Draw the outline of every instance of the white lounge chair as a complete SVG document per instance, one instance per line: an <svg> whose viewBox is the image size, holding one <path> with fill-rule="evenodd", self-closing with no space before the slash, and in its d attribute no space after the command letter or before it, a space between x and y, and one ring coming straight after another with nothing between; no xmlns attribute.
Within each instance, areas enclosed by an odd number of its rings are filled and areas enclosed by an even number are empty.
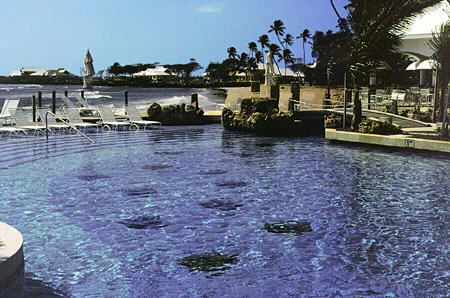
<svg viewBox="0 0 450 298"><path fill-rule="evenodd" d="M20 99L5 99L0 115L0 119L4 120L5 123L7 120L11 120L11 116L16 110L18 106Z"/></svg>
<svg viewBox="0 0 450 298"><path fill-rule="evenodd" d="M118 127L133 126L137 128L135 129L139 129L138 125L135 124L127 121L118 121L115 117L110 107L106 106L99 106L98 109L99 114L100 112L101 120L102 124L110 130L111 130L111 126L116 128L117 129Z"/></svg>
<svg viewBox="0 0 450 298"><path fill-rule="evenodd" d="M57 122L57 121L53 113L47 113L49 114L46 113L51 111L50 110L46 108L37 108L37 111L41 120L45 126L45 121L47 121L47 127L51 129L52 128L59 129L59 130L64 129L68 129L71 127L70 126L66 124L61 122Z"/></svg>
<svg viewBox="0 0 450 298"><path fill-rule="evenodd" d="M27 134L26 130L22 128L20 128L13 126L0 126L0 133L8 133L8 136L12 135L13 133L16 134L20 132Z"/></svg>
<svg viewBox="0 0 450 298"><path fill-rule="evenodd" d="M98 125L93 123L84 122L81 117L77 108L69 108L67 109L67 113L66 115L68 120L70 124L76 127L83 128L87 128L94 127L98 128Z"/></svg>
<svg viewBox="0 0 450 298"><path fill-rule="evenodd" d="M15 122L15 126L18 128L25 129L23 130L33 131L34 135L38 131L44 131L46 126L41 123L34 123L30 121L27 117L27 116L23 110L18 109L17 108L15 112L12 116L13 121Z"/></svg>
<svg viewBox="0 0 450 298"><path fill-rule="evenodd" d="M62 94L61 93L60 97L63 101L65 105L68 108L66 109L71 109L78 108L75 105L66 95Z"/></svg>
<svg viewBox="0 0 450 298"><path fill-rule="evenodd" d="M147 125L161 125L161 122L157 121L153 121L143 120L136 106L128 106L126 105L125 107L126 113L128 117L130 122L139 125L144 125L144 129L145 129Z"/></svg>
<svg viewBox="0 0 450 298"><path fill-rule="evenodd" d="M79 94L75 94L75 98L76 98L78 102L81 107L85 107L85 108L89 107L89 105L87 101Z"/></svg>

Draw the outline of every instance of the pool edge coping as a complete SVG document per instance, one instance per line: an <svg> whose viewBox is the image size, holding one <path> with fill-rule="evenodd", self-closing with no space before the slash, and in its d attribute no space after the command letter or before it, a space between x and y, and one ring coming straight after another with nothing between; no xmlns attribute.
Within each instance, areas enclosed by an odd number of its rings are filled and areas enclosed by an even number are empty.
<svg viewBox="0 0 450 298"><path fill-rule="evenodd" d="M0 293L6 289L10 284L14 282L17 273L21 270L24 263L23 244L23 239L22 235L18 230L11 226L3 222L0 222L0 238L5 246L0 246Z"/></svg>

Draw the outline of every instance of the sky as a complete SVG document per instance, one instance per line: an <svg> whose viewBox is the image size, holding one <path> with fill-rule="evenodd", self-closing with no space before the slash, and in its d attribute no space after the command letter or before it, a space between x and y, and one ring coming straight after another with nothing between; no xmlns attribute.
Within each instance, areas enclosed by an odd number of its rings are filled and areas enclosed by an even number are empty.
<svg viewBox="0 0 450 298"><path fill-rule="evenodd" d="M234 46L239 53L248 51L248 42L257 41L260 35L267 33L272 42L277 39L272 33L268 34L269 27L277 19L283 20L287 33L297 37L307 28L312 34L316 31L336 30L337 18L328 0L120 0L0 0L0 75L6 75L22 67L42 67L46 70L62 67L79 76L87 48L93 56L95 71L107 68L115 62L126 64L159 62L163 64L188 63L190 58L195 58L204 69L197 74L201 74L210 62L220 62L227 58L227 47ZM301 39L296 39L292 49L295 57L303 57ZM333 1L341 13L345 15L344 7L346 0ZM314 62L307 49L306 63Z"/></svg>

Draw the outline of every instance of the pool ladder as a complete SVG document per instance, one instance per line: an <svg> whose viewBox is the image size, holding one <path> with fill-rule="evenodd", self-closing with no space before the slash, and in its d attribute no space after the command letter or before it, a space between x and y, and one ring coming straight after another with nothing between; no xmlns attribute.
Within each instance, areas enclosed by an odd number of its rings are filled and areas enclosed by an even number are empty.
<svg viewBox="0 0 450 298"><path fill-rule="evenodd" d="M68 126L73 129L79 134L83 137L85 138L92 143L94 143L95 142L73 125L58 116L52 112L51 111L47 111L45 116L46 138L48 141L48 130L49 132L48 125L48 120L47 122L48 114L54 115L55 119L58 119Z"/></svg>

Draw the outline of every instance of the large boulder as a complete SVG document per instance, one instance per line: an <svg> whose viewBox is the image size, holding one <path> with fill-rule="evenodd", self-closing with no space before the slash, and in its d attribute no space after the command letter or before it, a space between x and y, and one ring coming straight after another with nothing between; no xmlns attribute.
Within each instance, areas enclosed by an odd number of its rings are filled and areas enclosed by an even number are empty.
<svg viewBox="0 0 450 298"><path fill-rule="evenodd" d="M278 107L278 100L266 98L248 98L241 101L241 110L238 112L234 112L227 108L223 109L221 120L223 126L228 129L233 130L239 130L259 132L263 133L266 132L289 132L294 130L295 126L294 116L292 112L279 112Z"/></svg>
<svg viewBox="0 0 450 298"><path fill-rule="evenodd" d="M361 133L380 134L384 135L401 134L402 132L401 128L400 127L385 121L381 121L369 119L365 120L363 120L359 125L359 132Z"/></svg>
<svg viewBox="0 0 450 298"><path fill-rule="evenodd" d="M206 123L203 110L198 108L197 106L181 104L162 106L154 102L148 109L148 116L150 120L159 121L164 125L197 125Z"/></svg>

